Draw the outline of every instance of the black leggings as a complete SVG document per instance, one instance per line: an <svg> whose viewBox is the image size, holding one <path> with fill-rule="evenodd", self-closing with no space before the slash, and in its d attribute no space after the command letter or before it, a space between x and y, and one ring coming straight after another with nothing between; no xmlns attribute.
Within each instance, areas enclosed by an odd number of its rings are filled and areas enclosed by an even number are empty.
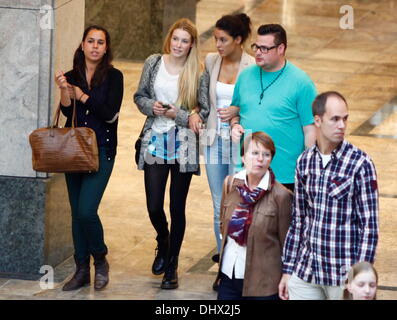
<svg viewBox="0 0 397 320"><path fill-rule="evenodd" d="M179 164L156 164L145 164L144 171L146 198L147 208L151 222L157 233L157 240L161 240L170 235L170 256L178 256L184 236L186 223L185 214L186 201L190 184L192 177L192 173L180 173ZM168 225L166 216L164 210L164 203L165 191L169 173L171 171L170 196L170 206L171 226L170 233L168 230Z"/></svg>

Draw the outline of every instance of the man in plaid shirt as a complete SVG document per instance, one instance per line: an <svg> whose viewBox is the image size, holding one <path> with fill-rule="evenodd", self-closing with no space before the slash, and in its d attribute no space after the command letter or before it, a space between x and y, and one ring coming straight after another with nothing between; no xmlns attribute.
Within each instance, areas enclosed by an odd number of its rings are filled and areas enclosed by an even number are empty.
<svg viewBox="0 0 397 320"><path fill-rule="evenodd" d="M317 134L317 144L307 150L298 158L295 181L295 192L292 222L284 245L283 258L283 275L279 287L279 294L282 299L300 300L313 299L341 299L346 275L352 265L360 261L367 261L373 264L378 238L378 193L376 171L373 163L368 155L348 142L344 138L348 116L347 104L345 98L337 92L326 92L318 95L313 103L313 112Z"/></svg>

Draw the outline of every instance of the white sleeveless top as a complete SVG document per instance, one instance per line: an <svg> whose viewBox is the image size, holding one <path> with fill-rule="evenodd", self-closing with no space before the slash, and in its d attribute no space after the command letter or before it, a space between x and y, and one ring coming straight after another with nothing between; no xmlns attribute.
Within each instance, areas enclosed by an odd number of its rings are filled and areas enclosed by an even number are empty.
<svg viewBox="0 0 397 320"><path fill-rule="evenodd" d="M155 96L157 100L165 104L171 104L175 105L178 97L178 84L179 74L175 75L169 74L166 69L163 56L161 58L161 63L156 78L154 85ZM164 133L168 131L175 126L175 121L171 119L164 116L156 116L152 126L153 130L159 133Z"/></svg>
<svg viewBox="0 0 397 320"><path fill-rule="evenodd" d="M232 101L235 84L229 84L218 81L217 80L216 89L216 107L218 108L229 107ZM217 126L217 133L220 134L220 128L223 127L229 126L229 124L227 123L222 123L218 115Z"/></svg>

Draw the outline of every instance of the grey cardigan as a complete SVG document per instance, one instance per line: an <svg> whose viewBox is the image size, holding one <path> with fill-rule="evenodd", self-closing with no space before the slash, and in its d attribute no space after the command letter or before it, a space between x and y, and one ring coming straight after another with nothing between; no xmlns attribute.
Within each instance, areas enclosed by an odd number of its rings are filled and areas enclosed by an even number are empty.
<svg viewBox="0 0 397 320"><path fill-rule="evenodd" d="M153 110L153 105L156 100L154 89L154 85L159 68L162 54L153 54L146 59L143 69L138 88L134 95L134 101L141 113L147 116L143 129L143 136L138 165L138 170L143 170L145 161L144 156L150 140L152 127L155 117ZM198 138L194 132L188 128L189 112L186 107L181 106L178 111L175 120L176 125L178 128L178 138L181 143L179 155L180 172L191 172L200 175ZM209 113L208 92L201 92L206 87L201 84L206 79L201 76L198 97L198 101L200 109L199 115L202 119L206 119Z"/></svg>

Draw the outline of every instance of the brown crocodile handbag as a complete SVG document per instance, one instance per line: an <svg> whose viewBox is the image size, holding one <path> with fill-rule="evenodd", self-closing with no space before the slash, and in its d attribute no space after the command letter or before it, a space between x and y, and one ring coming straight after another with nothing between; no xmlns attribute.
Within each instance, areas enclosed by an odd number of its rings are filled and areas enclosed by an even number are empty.
<svg viewBox="0 0 397 320"><path fill-rule="evenodd" d="M99 165L97 139L93 129L86 127L77 127L76 110L76 102L73 98L73 104L72 127L62 128L58 127L60 112L60 104L54 116L53 122L51 127L35 129L29 136L29 140L32 150L32 165L34 170L42 172L55 173L93 172L98 171Z"/></svg>

